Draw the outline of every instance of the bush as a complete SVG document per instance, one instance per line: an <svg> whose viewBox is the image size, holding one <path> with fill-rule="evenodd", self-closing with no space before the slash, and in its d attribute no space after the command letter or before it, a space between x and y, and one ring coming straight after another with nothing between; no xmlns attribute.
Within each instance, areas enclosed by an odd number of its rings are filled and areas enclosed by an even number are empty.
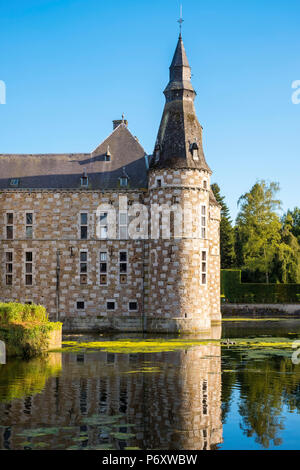
<svg viewBox="0 0 300 470"><path fill-rule="evenodd" d="M11 323L36 322L41 322L43 323L48 322L48 315L44 306L39 305L29 304L24 304L9 302L11 303L0 303L0 323L4 323L7 324Z"/></svg>

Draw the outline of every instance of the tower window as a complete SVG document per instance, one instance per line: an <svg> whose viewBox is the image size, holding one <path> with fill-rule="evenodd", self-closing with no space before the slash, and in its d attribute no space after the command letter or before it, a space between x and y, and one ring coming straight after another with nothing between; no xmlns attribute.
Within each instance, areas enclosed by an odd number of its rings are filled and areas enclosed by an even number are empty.
<svg viewBox="0 0 300 470"><path fill-rule="evenodd" d="M162 181L159 177L159 179L157 179L156 184L157 182L157 187L162 187Z"/></svg>
<svg viewBox="0 0 300 470"><path fill-rule="evenodd" d="M202 251L201 254L201 283L202 285L206 285L207 283L207 253L206 251Z"/></svg>
<svg viewBox="0 0 300 470"><path fill-rule="evenodd" d="M85 308L85 302L83 301L77 301L76 304L76 309L79 310L84 310Z"/></svg>
<svg viewBox="0 0 300 470"><path fill-rule="evenodd" d="M203 183L203 188L206 189L207 189L208 185L207 187L207 180L204 180Z"/></svg>
<svg viewBox="0 0 300 470"><path fill-rule="evenodd" d="M207 220L206 213L206 206L201 206L201 238L205 239L206 237Z"/></svg>
<svg viewBox="0 0 300 470"><path fill-rule="evenodd" d="M199 150L198 145L195 141L191 146L192 157L194 161L198 161L199 160L198 151Z"/></svg>

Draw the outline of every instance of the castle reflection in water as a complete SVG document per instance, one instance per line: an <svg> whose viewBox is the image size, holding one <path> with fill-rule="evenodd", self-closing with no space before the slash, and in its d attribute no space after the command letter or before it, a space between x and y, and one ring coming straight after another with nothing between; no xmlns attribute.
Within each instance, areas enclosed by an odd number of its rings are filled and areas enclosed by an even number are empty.
<svg viewBox="0 0 300 470"><path fill-rule="evenodd" d="M26 369L17 377L11 378L6 388L7 397L2 393L0 408L0 449L21 449L25 447L22 431L30 428L59 427L58 433L42 438L48 449L62 449L72 446L72 437L68 428L86 434L86 441L81 445L90 447L113 442L114 448L135 447L142 449L179 449L194 450L215 449L222 440L221 401L221 353L220 344L211 342L185 350L146 354L113 354L104 352L52 354L49 359L55 366L55 376L45 378L44 384L38 384L41 390L32 393L20 398L9 395L12 386L18 389L18 381L27 381L42 380L41 377L26 378ZM84 424L84 418L95 415L112 416L125 414L118 431L134 433L134 437L124 441L114 440L106 430L93 425ZM130 422L134 427L126 427Z"/></svg>

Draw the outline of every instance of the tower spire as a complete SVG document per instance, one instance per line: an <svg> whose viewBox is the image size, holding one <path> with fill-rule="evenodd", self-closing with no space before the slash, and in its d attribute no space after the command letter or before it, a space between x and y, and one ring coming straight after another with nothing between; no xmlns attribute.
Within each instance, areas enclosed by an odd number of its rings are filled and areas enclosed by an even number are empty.
<svg viewBox="0 0 300 470"><path fill-rule="evenodd" d="M193 168L202 169L212 173L206 162L202 145L202 128L196 116L194 101L196 94L191 82L191 69L187 57L182 38L180 33L170 69L170 80L164 92L166 98L166 102L157 139L154 153L155 155L151 163L151 167L160 168Z"/></svg>

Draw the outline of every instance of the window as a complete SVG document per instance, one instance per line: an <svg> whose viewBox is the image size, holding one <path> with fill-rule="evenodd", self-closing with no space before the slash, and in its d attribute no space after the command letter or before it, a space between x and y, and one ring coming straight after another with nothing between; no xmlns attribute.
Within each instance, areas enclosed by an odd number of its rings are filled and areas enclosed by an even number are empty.
<svg viewBox="0 0 300 470"><path fill-rule="evenodd" d="M80 238L86 240L88 237L88 214L86 213L81 213L80 216Z"/></svg>
<svg viewBox="0 0 300 470"><path fill-rule="evenodd" d="M87 255L88 255L87 251L81 251L80 254L80 284L82 285L86 285L87 283Z"/></svg>
<svg viewBox="0 0 300 470"><path fill-rule="evenodd" d="M138 305L136 301L130 301L129 304L129 311L137 311L138 309Z"/></svg>
<svg viewBox="0 0 300 470"><path fill-rule="evenodd" d="M78 301L77 300L76 305L77 310L84 310L85 308L85 302L83 301Z"/></svg>
<svg viewBox="0 0 300 470"><path fill-rule="evenodd" d="M89 181L88 182L88 177L87 175L83 175L81 178L81 187L88 187Z"/></svg>
<svg viewBox="0 0 300 470"><path fill-rule="evenodd" d="M199 159L198 152L199 148L197 143L195 141L191 146L192 157L194 161L198 161Z"/></svg>
<svg viewBox="0 0 300 470"><path fill-rule="evenodd" d="M207 187L207 180L204 180L203 183L203 188L206 189L207 189L208 185Z"/></svg>
<svg viewBox="0 0 300 470"><path fill-rule="evenodd" d="M108 256L107 252L100 252L100 285L107 285L107 281L108 263Z"/></svg>
<svg viewBox="0 0 300 470"><path fill-rule="evenodd" d="M207 253L206 251L202 251L201 254L201 283L202 285L206 285L207 283Z"/></svg>
<svg viewBox="0 0 300 470"><path fill-rule="evenodd" d="M161 187L162 185L162 180L161 179L157 179L156 184L157 182L157 187Z"/></svg>
<svg viewBox="0 0 300 470"><path fill-rule="evenodd" d="M115 309L115 301L107 301L107 310L110 311L114 311Z"/></svg>
<svg viewBox="0 0 300 470"><path fill-rule="evenodd" d="M106 212L101 212L100 215L100 238L103 239L107 239L108 235L108 213Z"/></svg>
<svg viewBox="0 0 300 470"><path fill-rule="evenodd" d="M120 284L126 284L127 282L127 267L128 269L127 262L127 252L125 251L120 251L119 256L119 268L120 280Z"/></svg>
<svg viewBox="0 0 300 470"><path fill-rule="evenodd" d="M6 276L5 274L6 285L8 286L12 286L13 284L13 252L6 252L5 255L5 262L6 262L5 266L5 270Z"/></svg>
<svg viewBox="0 0 300 470"><path fill-rule="evenodd" d="M121 187L125 187L128 186L128 178L126 177L121 177L119 178L120 184Z"/></svg>
<svg viewBox="0 0 300 470"><path fill-rule="evenodd" d="M33 237L33 213L26 213L25 215L26 221L26 225L25 230L26 238L28 239L32 239Z"/></svg>
<svg viewBox="0 0 300 470"><path fill-rule="evenodd" d="M11 240L13 239L14 235L14 225L13 227L14 221L14 214L12 213L7 213L6 216L6 239Z"/></svg>
<svg viewBox="0 0 300 470"><path fill-rule="evenodd" d="M127 212L120 212L119 215L119 239L127 239L128 237L128 217Z"/></svg>
<svg viewBox="0 0 300 470"><path fill-rule="evenodd" d="M205 239L206 237L206 227L207 223L206 214L206 206L201 206L201 238Z"/></svg>
<svg viewBox="0 0 300 470"><path fill-rule="evenodd" d="M25 285L28 286L32 286L33 284L33 252L31 251L26 251L25 254Z"/></svg>
<svg viewBox="0 0 300 470"><path fill-rule="evenodd" d="M18 187L19 185L19 179L15 178L16 179L11 179L10 182L10 186L14 187Z"/></svg>

